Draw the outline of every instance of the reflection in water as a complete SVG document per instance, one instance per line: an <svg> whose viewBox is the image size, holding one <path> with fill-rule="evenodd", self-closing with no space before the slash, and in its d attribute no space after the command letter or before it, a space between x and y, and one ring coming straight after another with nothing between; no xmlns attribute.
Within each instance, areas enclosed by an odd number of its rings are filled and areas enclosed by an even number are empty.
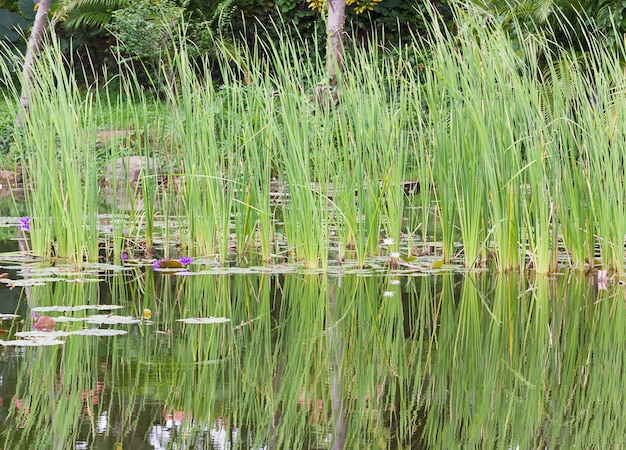
<svg viewBox="0 0 626 450"><path fill-rule="evenodd" d="M483 273L404 277L399 285L395 276L316 275L164 276L139 268L129 277L114 276L106 285L61 282L30 287L29 305L79 305L109 302L125 306L124 314L140 317L144 307L153 311L152 320L136 325L115 325L129 334L115 337L67 337L64 346L47 348L4 348L0 360L0 414L4 448L184 448L231 449L455 448L462 447L509 448L602 448L618 446L626 432L620 417L623 408L624 338L624 287L615 284L597 291L593 279L562 275L552 279L511 275L496 277ZM230 317L230 322L218 324L183 324L179 317ZM86 326L81 321L58 323L69 330Z"/></svg>

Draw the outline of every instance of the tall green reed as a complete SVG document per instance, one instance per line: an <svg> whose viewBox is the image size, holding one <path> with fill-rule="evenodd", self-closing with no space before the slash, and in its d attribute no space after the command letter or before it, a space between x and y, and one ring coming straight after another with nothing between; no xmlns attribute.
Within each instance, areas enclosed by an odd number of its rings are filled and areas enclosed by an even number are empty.
<svg viewBox="0 0 626 450"><path fill-rule="evenodd" d="M375 49L368 53L355 51L354 66L362 68L359 72L349 75L344 83L346 87L342 100L345 114L352 123L350 132L359 151L350 163L362 165L364 172L363 183L357 189L357 206L364 211L365 222L363 228L368 240L368 253L372 254L380 240L379 233L383 231L385 237L393 240L392 251L398 252L403 227L404 207L404 182L407 172L406 167L407 151L409 147L408 118L406 113L409 109L408 86L398 81L398 76L404 68L403 61L396 63L386 59L377 64L380 56Z"/></svg>
<svg viewBox="0 0 626 450"><path fill-rule="evenodd" d="M273 132L277 135L274 139L278 170L284 177L289 195L289 202L284 208L284 226L288 245L297 257L309 268L326 267L328 262L328 254L326 248L329 231L328 191L329 183L324 150L327 148L322 140L324 130L322 126L324 115L315 113L315 106L311 100L302 90L303 85L313 86L315 77L319 73L310 59L301 61L295 42L276 47L272 45L268 50L272 56L276 80L276 115L272 123Z"/></svg>
<svg viewBox="0 0 626 450"><path fill-rule="evenodd" d="M219 141L220 131L220 117L219 112L223 103L223 98L216 96L212 81L201 79L197 76L194 65L185 47L181 46L176 54L172 56L172 63L180 77L180 86L168 92L169 100L173 113L173 128L176 133L176 142L183 165L184 181L181 194L183 206L183 212L188 223L190 255L212 255L217 251L223 263L227 258L230 229L230 216L232 201L232 184L227 174L228 160L223 156Z"/></svg>
<svg viewBox="0 0 626 450"><path fill-rule="evenodd" d="M625 139L623 129L618 123L618 118L625 108L617 92L623 91L625 79L619 54L614 54L599 45L593 47L593 52L581 69L587 69L577 80L579 131L580 152L588 163L589 204L595 213L597 238L603 265L614 270L622 277L624 269L624 239L626 234L625 175L626 166L623 156L617 149L621 148Z"/></svg>
<svg viewBox="0 0 626 450"><path fill-rule="evenodd" d="M74 72L66 66L73 64L65 59L54 33L36 60L30 87L30 104L28 114L22 112L23 124L16 132L16 144L28 188L25 193L32 224L30 231L33 252L47 258L55 256L79 265L85 260L94 261L98 256L98 233L97 228L98 202L98 187L96 157L94 149L93 92L80 92ZM17 86L11 86L13 95L18 96Z"/></svg>

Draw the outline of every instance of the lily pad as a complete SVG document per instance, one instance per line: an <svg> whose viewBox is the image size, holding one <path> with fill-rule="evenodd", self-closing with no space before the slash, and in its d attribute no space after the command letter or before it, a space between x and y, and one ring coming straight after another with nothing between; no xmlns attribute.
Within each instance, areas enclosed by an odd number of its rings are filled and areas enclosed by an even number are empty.
<svg viewBox="0 0 626 450"><path fill-rule="evenodd" d="M107 315L94 315L87 318L86 323L93 324L101 325L128 324L137 324L141 322L141 320L129 316Z"/></svg>
<svg viewBox="0 0 626 450"><path fill-rule="evenodd" d="M14 314L0 314L0 320L13 320L21 317L20 315Z"/></svg>
<svg viewBox="0 0 626 450"><path fill-rule="evenodd" d="M85 321L89 318L87 317L80 317L60 316L56 316L55 319L57 323L63 323L78 322Z"/></svg>
<svg viewBox="0 0 626 450"><path fill-rule="evenodd" d="M43 331L39 331L35 330L33 331L24 331L15 333L15 336L25 339L34 340L46 340L55 339L68 336L68 332L62 331L48 331L50 332Z"/></svg>
<svg viewBox="0 0 626 450"><path fill-rule="evenodd" d="M85 263L84 266L87 269L103 270L115 272L126 271L131 269L126 266L120 265L101 263Z"/></svg>
<svg viewBox="0 0 626 450"><path fill-rule="evenodd" d="M91 328L92 329L87 329L72 331L70 335L79 336L88 336L109 337L118 336L127 334L128 332L124 330L109 329Z"/></svg>
<svg viewBox="0 0 626 450"><path fill-rule="evenodd" d="M220 317L207 317L205 318L190 318L178 319L177 321L188 324L214 324L230 322L230 318Z"/></svg>
<svg viewBox="0 0 626 450"><path fill-rule="evenodd" d="M258 274L284 274L299 273L303 271L303 266L300 264L293 264L291 265L281 265L266 267L258 267L260 266L252 267L217 267L199 271L187 273L180 272L176 275L191 275L195 276L200 275L235 275ZM320 273L324 271L321 270L314 273Z"/></svg>
<svg viewBox="0 0 626 450"><path fill-rule="evenodd" d="M117 336L127 334L127 331L123 330L92 328L88 329L84 329L72 331L53 331L49 332L33 331L19 332L15 333L15 336L27 339L52 339L70 336L95 336L106 337Z"/></svg>
<svg viewBox="0 0 626 450"><path fill-rule="evenodd" d="M82 270L77 270L73 265L64 265L60 266L49 267L33 266L23 266L19 274L30 277L47 277L52 276L75 277L84 277L87 275L97 276L97 270L90 271Z"/></svg>
<svg viewBox="0 0 626 450"><path fill-rule="evenodd" d="M105 281L105 279L96 277L77 277L75 278L64 278L63 281L65 281L69 283L88 283L92 282L99 283Z"/></svg>
<svg viewBox="0 0 626 450"><path fill-rule="evenodd" d="M117 305L81 305L77 306L57 306L39 307L35 307L31 308L31 312L70 312L86 310L92 310L107 311L119 309L123 308L123 306Z"/></svg>
<svg viewBox="0 0 626 450"><path fill-rule="evenodd" d="M49 346L60 345L66 342L62 340L50 339L39 339L33 340L25 339L23 340L10 340L4 341L0 340L0 346L32 347L45 346Z"/></svg>
<svg viewBox="0 0 626 450"><path fill-rule="evenodd" d="M184 267L182 263L178 260L160 260L156 262L155 263L155 269L181 269Z"/></svg>
<svg viewBox="0 0 626 450"><path fill-rule="evenodd" d="M6 279L0 279L0 283L3 283L7 285L12 288L14 287L37 286L42 286L48 283L56 282L64 280L62 278L54 277L42 277L40 278L35 278L21 279L15 280L4 278Z"/></svg>
<svg viewBox="0 0 626 450"><path fill-rule="evenodd" d="M0 261L14 262L25 263L29 263L43 261L43 258L33 255L22 252L4 252L0 254Z"/></svg>

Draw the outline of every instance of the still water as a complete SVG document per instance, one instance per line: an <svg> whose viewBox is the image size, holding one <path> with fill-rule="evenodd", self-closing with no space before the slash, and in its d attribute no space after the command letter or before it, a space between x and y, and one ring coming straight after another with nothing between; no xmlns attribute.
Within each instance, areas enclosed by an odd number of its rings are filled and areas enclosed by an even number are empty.
<svg viewBox="0 0 626 450"><path fill-rule="evenodd" d="M624 287L618 283L598 283L596 277L565 273L552 277L440 271L434 273L346 272L319 274L284 269L269 273L221 270L192 265L191 274L153 272L152 266L129 266L124 270L102 267L78 275L61 267L42 269L35 263L6 262L2 264L11 281L0 287L0 313L20 315L2 320L0 340L14 340L16 333L33 330L33 308L57 305L81 307L44 312L58 320L55 332L80 332L57 338L65 343L54 346L0 346L0 448L11 449L286 449L612 448L623 446L626 439L624 382L626 324ZM80 331L94 329L120 330L124 335L83 336ZM123 308L104 312L86 306L114 304ZM191 318L205 318L204 323L181 322Z"/></svg>

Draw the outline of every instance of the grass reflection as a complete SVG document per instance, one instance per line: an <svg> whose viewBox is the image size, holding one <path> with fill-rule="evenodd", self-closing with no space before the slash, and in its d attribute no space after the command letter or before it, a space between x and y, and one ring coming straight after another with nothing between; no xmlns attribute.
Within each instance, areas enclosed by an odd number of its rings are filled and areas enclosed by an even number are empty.
<svg viewBox="0 0 626 450"><path fill-rule="evenodd" d="M64 346L28 348L21 352L9 350L5 351L5 357L10 355L19 359L16 390L10 406L3 448L75 448L86 432L91 435L96 433L99 425L98 418L102 416L105 375L108 367L100 352L107 349L99 346L99 337L68 338ZM62 305L71 306L89 304L92 299L97 299L98 286L91 283L80 284L58 283L53 289L52 285L34 286L28 291L28 304L40 306ZM69 322L58 325L66 331L84 326L83 324Z"/></svg>
<svg viewBox="0 0 626 450"><path fill-rule="evenodd" d="M111 302L124 306L126 313L138 315L147 307L153 311L152 319L136 325L116 325L128 331L128 335L104 338L70 336L62 347L4 350L7 380L16 371L16 386L7 420L3 424L4 448L75 448L78 444L98 448L128 447L147 444L169 448L391 448L452 447L527 448L553 446L603 448L620 445L626 430L619 420L623 402L621 385L626 352L621 338L624 332L624 287L600 284L591 276L526 277L518 274L497 277L484 273L408 277L398 284L395 276L313 275L175 276L147 272L114 279L108 288ZM109 298L97 284L60 283L30 288L30 305L79 305ZM180 323L178 318L227 317L230 322L210 324ZM61 322L60 326L72 329L85 324Z"/></svg>
<svg viewBox="0 0 626 450"><path fill-rule="evenodd" d="M566 447L581 445L587 448L603 448L621 442L624 431L616 419L620 414L622 397L620 385L625 353L619 337L624 330L622 315L624 290L619 286L599 292L597 299L593 278L561 276L556 280L538 276L528 281L521 276L496 277L493 289L493 317L486 305L476 300L486 292L479 289L474 276L466 276L462 282L461 297L457 303L450 288L442 291L442 304L448 305L440 324L438 349L454 349L453 355L443 350L437 353L430 388L432 398L427 404L425 441L434 447L445 448L462 444L472 447L501 448L530 448L560 445Z"/></svg>

